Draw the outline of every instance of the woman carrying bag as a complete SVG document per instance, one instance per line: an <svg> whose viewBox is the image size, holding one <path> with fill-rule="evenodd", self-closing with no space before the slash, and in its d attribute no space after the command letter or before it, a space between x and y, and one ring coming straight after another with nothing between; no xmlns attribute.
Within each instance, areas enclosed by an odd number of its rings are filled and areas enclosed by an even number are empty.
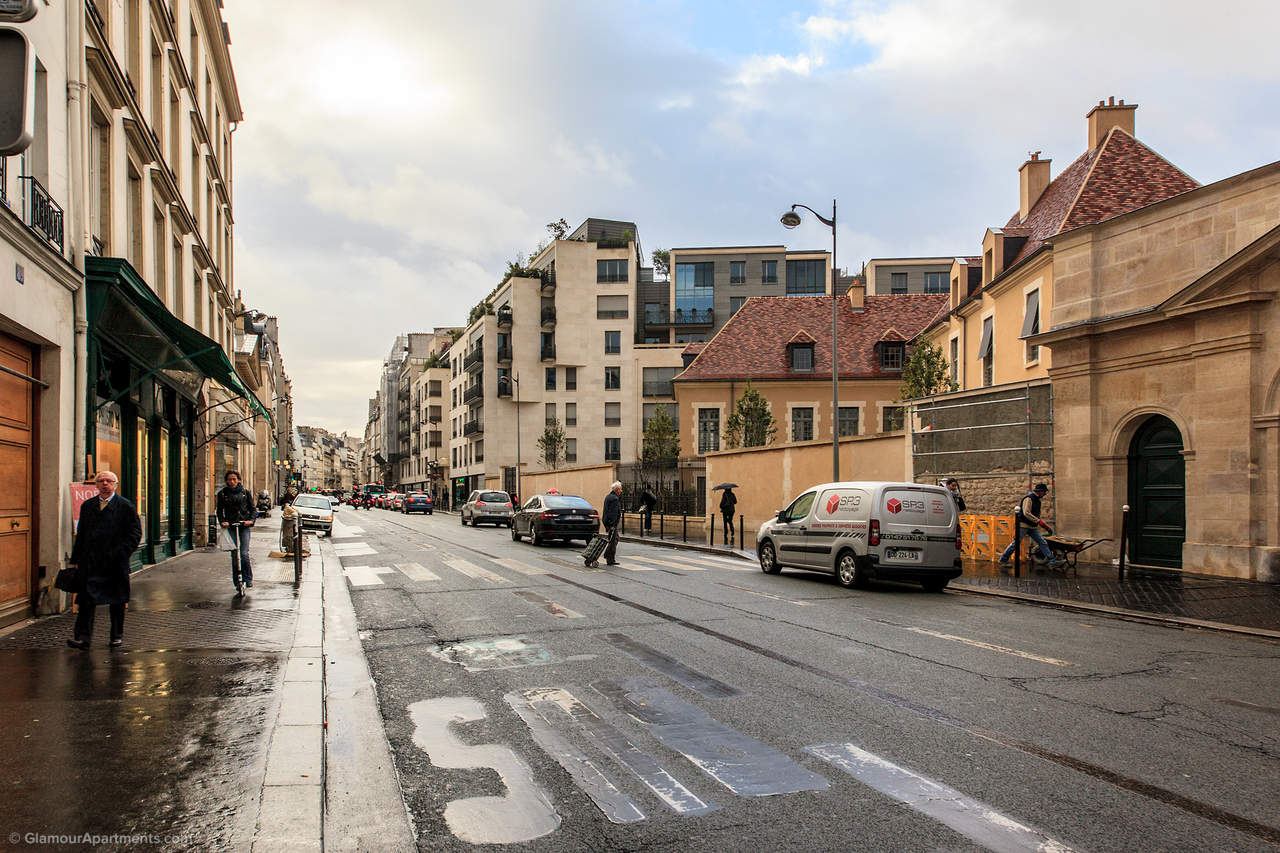
<svg viewBox="0 0 1280 853"><path fill-rule="evenodd" d="M220 526L219 549L231 551L232 578L237 595L242 595L245 588L252 588L252 570L249 552L250 530L258 516L253 495L241 485L238 471L228 471L224 477L225 487L216 494L216 516Z"/></svg>

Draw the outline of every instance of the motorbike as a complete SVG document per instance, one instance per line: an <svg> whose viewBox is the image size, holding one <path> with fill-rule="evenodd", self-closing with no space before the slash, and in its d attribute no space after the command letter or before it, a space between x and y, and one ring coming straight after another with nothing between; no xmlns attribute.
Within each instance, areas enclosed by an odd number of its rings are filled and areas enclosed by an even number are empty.
<svg viewBox="0 0 1280 853"><path fill-rule="evenodd" d="M267 491L263 490L259 494L257 499L256 508L260 516L265 517L269 517L271 508L271 500Z"/></svg>

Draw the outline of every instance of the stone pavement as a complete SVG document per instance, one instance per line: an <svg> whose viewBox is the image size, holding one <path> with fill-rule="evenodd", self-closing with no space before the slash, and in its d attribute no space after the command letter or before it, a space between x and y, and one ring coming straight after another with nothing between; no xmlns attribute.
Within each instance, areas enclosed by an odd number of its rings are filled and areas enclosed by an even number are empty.
<svg viewBox="0 0 1280 853"><path fill-rule="evenodd" d="M66 647L75 615L67 612L0 631L0 777L6 781L0 807L0 849L92 849L314 851L325 849L408 849L395 841L409 835L398 790L387 800L390 760L376 707L369 701L368 668L350 629L354 617L340 565L329 542L313 543L300 586L295 586L292 562L266 556L278 546L279 516L260 520L250 544L255 586L241 599L233 595L228 554L210 549L189 552L134 574L122 649L106 648L107 616L101 612L92 649L86 653ZM363 731L356 757L346 739L334 744L326 700L340 711L342 732ZM351 808L367 813L375 800L384 824L352 828ZM362 793L351 805L335 791L325 786L336 779ZM332 688L325 672L331 665L343 672Z"/></svg>

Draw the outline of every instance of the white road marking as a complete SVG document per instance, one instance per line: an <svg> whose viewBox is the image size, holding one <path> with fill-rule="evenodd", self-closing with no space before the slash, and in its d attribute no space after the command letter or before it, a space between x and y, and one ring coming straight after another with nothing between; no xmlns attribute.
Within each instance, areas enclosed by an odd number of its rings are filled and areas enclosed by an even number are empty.
<svg viewBox="0 0 1280 853"><path fill-rule="evenodd" d="M505 844L529 841L548 834L559 827L561 820L546 792L537 784L528 765L508 746L500 744L469 745L455 736L450 727L486 718L486 711L478 700L468 697L442 697L413 703L407 710L415 726L412 738L415 745L427 753L433 765L443 768L465 770L483 768L496 771L507 791L501 796L477 796L448 802L444 810L445 822L457 837L472 844Z"/></svg>
<svg viewBox="0 0 1280 853"><path fill-rule="evenodd" d="M401 563L394 566L409 579L416 582L438 581L440 577L430 570L417 563Z"/></svg>
<svg viewBox="0 0 1280 853"><path fill-rule="evenodd" d="M638 560L647 563L652 563L656 565L680 569L688 571L703 571L707 567L689 563L630 555L626 555L623 559L630 560Z"/></svg>
<svg viewBox="0 0 1280 853"><path fill-rule="evenodd" d="M453 555L446 554L443 558L444 563L454 569L474 579L496 584L508 584L512 582L499 575Z"/></svg>
<svg viewBox="0 0 1280 853"><path fill-rule="evenodd" d="M352 543L335 543L333 547L340 558L348 557L372 555L378 553L374 548L363 542L354 542Z"/></svg>
<svg viewBox="0 0 1280 853"><path fill-rule="evenodd" d="M941 639L958 642L975 647L1017 656L1027 659L1062 667L1076 666L1071 662L1044 656L961 637L928 630L916 627L898 626L904 630Z"/></svg>
<svg viewBox="0 0 1280 853"><path fill-rule="evenodd" d="M381 575L394 573L395 570L389 567L377 566L353 566L344 568L344 573L353 586L366 586L385 585Z"/></svg>
<svg viewBox="0 0 1280 853"><path fill-rule="evenodd" d="M718 585L756 595L799 606L809 606L810 602L786 599L779 596L764 592L762 592L731 584L721 583Z"/></svg>
<svg viewBox="0 0 1280 853"><path fill-rule="evenodd" d="M514 559L506 558L502 558L493 560L498 564L523 574L528 575L533 575L550 574L549 570L531 565Z"/></svg>
<svg viewBox="0 0 1280 853"><path fill-rule="evenodd" d="M924 777L859 748L851 743L806 746L804 750L835 766L881 793L939 821L965 837L993 851L1049 853L1071 853L1071 849L1038 831L1020 823L955 789Z"/></svg>

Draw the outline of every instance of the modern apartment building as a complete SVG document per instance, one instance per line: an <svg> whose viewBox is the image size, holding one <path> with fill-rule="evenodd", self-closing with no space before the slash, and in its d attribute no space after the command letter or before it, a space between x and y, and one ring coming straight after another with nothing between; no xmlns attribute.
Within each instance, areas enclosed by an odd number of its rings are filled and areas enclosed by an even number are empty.
<svg viewBox="0 0 1280 853"><path fill-rule="evenodd" d="M460 333L461 329L441 327L433 330L427 356L410 381L410 446L408 458L402 461L401 487L406 490L425 491L437 496L448 479L447 445L442 440L449 408L446 398L450 376L447 355L455 333Z"/></svg>
<svg viewBox="0 0 1280 853"><path fill-rule="evenodd" d="M642 312L636 318L637 340L646 343L686 343L710 340L747 299L754 296L811 296L830 295L832 283L831 254L825 251L789 251L783 246L672 248L669 255L670 276L668 281L642 281L637 290Z"/></svg>
<svg viewBox="0 0 1280 853"><path fill-rule="evenodd" d="M669 392L669 380L651 371L681 367L680 347L636 345L636 288L642 274L642 256L634 223L589 218L564 239L557 239L533 257L526 268L504 281L482 304L482 308L449 351L449 460L454 501L465 498L471 489L488 486L516 490L516 470L546 470L537 441L553 421L561 424L566 438L561 466L634 461L639 453L645 402L675 399ZM652 379L653 398L643 396L645 377Z"/></svg>
<svg viewBox="0 0 1280 853"><path fill-rule="evenodd" d="M909 258L880 258L867 261L864 270L867 295L945 294L949 293L949 282L955 257L933 257Z"/></svg>

